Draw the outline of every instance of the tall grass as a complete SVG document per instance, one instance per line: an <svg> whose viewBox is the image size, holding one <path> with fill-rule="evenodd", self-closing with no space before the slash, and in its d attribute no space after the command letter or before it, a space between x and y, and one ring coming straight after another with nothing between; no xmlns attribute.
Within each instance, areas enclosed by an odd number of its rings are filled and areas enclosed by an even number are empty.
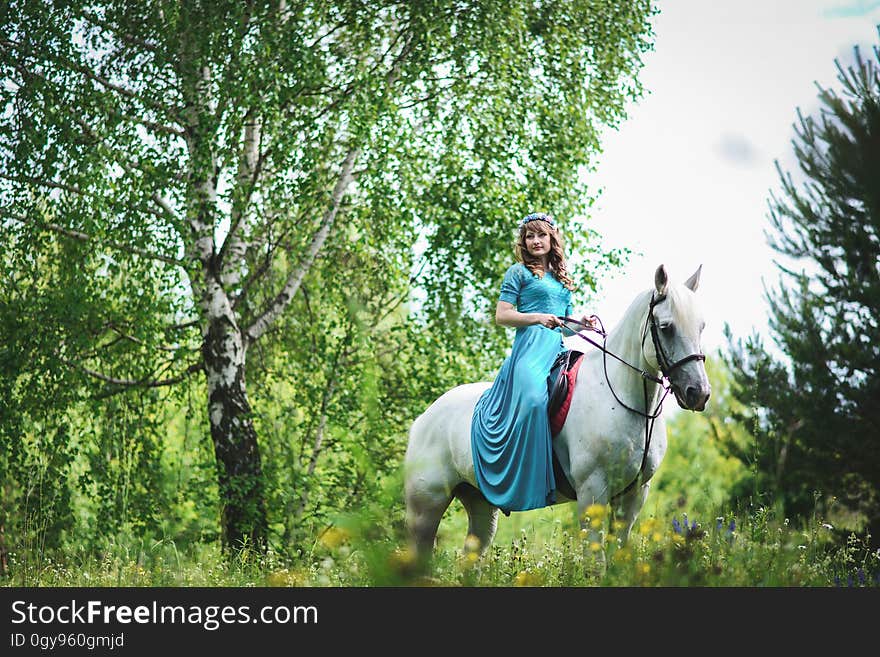
<svg viewBox="0 0 880 657"><path fill-rule="evenodd" d="M590 508L588 517L579 519L574 502L500 518L495 540L484 553L473 537L467 540L467 517L461 504L455 500L440 525L432 568L427 574L419 570L406 544L401 472L382 478L377 496L357 513L341 514L309 540L292 545L274 544L266 555L245 548L230 558L215 540L188 535L161 539L144 538L142 528L124 526L113 535L91 536L86 549L70 538L61 550L49 551L39 541L21 544L9 552L6 572L0 575L0 586L35 586L236 587L249 586L346 587L446 586L651 587L880 587L880 552L868 550L867 542L836 528L839 519L815 516L792 523L765 495L755 495L753 504L734 508L725 505L713 477L693 485L675 469L658 474L656 485L626 544L620 539L620 524L605 507ZM603 530L602 543L587 543L581 519ZM596 556L605 555L605 569L596 568Z"/></svg>
<svg viewBox="0 0 880 657"><path fill-rule="evenodd" d="M283 586L312 587L472 586L485 587L535 586L680 587L880 587L880 555L852 536L842 542L831 525L817 517L797 526L765 507L702 516L646 514L637 522L626 545L619 539L620 523L609 517L607 507L592 507L585 521L603 529L603 545L587 543L573 504L503 517L495 541L481 557L476 539L465 540L466 516L461 508L451 508L440 531L432 569L428 574L419 571L396 526L380 522L372 513L346 516L314 538L311 548L294 559L272 552L264 556L245 549L229 561L215 543L192 543L181 549L171 541L146 542L133 540L109 541L101 554L70 554L62 560L43 559L39 568L18 569L13 557L6 586ZM595 555L601 550L607 556L604 571L596 567Z"/></svg>
<svg viewBox="0 0 880 657"><path fill-rule="evenodd" d="M531 514L512 514L511 521L481 557L476 539L449 530L466 527L464 518L455 518L440 535L431 575L421 578L408 550L391 542L371 543L361 540L356 532L335 528L322 542L317 568L298 577L318 585L365 586L437 585L442 586L629 586L772 587L880 586L880 553L870 551L865 543L852 536L841 545L833 527L817 517L797 528L765 507L707 517L688 517L686 513L670 517L647 516L638 521L625 545L618 536L622 523L608 517L608 507L592 507L586 521L604 529L604 544L589 544L575 514L574 505L542 510L532 522L526 520ZM604 570L596 568L596 556L601 550L606 557Z"/></svg>

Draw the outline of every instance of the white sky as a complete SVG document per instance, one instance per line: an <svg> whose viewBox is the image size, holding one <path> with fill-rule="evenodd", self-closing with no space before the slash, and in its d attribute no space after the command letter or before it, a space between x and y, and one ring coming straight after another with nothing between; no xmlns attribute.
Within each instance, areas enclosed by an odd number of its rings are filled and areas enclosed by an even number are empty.
<svg viewBox="0 0 880 657"><path fill-rule="evenodd" d="M660 13L655 20L655 49L644 57L645 66L641 75L647 94L630 109L628 119L604 137L604 151L589 179L592 186L603 190L592 212L592 225L602 236L605 247L626 247L634 251L627 266L602 280L595 306L575 310L598 314L610 329L638 292L651 286L655 267L664 262L672 279L682 282L703 264L699 293L707 323L703 341L704 351L710 355L726 345L722 329L727 322L736 337L745 337L755 329L769 338L762 280L773 288L779 279L765 235L769 191L780 189L773 161L778 158L784 170L794 172L796 165L791 146L797 107L809 115L819 107L816 84L839 89L834 61L851 62L853 45L859 44L865 58L872 58L880 19L880 0L659 0Z"/></svg>

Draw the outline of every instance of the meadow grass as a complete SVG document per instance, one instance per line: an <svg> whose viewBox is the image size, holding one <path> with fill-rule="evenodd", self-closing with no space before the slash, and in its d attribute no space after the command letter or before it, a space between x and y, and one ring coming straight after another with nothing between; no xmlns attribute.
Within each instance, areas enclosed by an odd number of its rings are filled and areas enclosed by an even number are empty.
<svg viewBox="0 0 880 657"><path fill-rule="evenodd" d="M604 529L604 544L588 543L572 504L502 517L496 539L483 556L474 537L465 538L466 519L463 510L455 510L439 533L433 570L429 578L420 578L412 571L412 556L406 548L369 546L358 540L356 533L324 542L322 568L315 581L324 585L379 585L500 586L725 587L880 586L880 555L852 535L842 542L831 525L816 518L798 528L762 506L750 512L688 517L686 511L673 516L641 515L625 545L618 536L622 523L609 517L608 507L590 507L586 521ZM594 554L602 549L607 557L604 573L596 573Z"/></svg>
<svg viewBox="0 0 880 657"><path fill-rule="evenodd" d="M841 538L830 524L816 517L798 527L766 508L698 515L656 509L643 511L626 545L619 539L620 523L609 516L608 507L591 507L585 521L603 529L603 545L587 543L573 503L500 518L495 541L481 557L475 538L466 539L467 520L462 508L454 503L441 525L431 573L420 573L398 530L390 529L369 514L344 516L316 536L310 548L293 559L271 551L265 555L244 549L229 560L215 543L194 543L180 549L173 541L108 540L100 555L83 553L58 558L13 556L4 586L33 586L236 587L249 586L326 587L470 586L483 587L541 586L550 587L604 586L609 587L880 587L880 555L853 536ZM597 571L593 554L602 549L607 557L603 574Z"/></svg>

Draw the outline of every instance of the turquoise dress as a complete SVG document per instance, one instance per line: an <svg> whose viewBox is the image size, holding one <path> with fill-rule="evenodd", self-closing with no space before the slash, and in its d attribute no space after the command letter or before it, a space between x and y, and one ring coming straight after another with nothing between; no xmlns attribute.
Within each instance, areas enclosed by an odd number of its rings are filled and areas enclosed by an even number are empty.
<svg viewBox="0 0 880 657"><path fill-rule="evenodd" d="M471 441L476 480L479 488L488 501L506 513L543 507L555 502L555 481L552 468L551 434L547 412L549 372L556 357L564 348L561 329L551 329L538 324L517 328L511 352L502 365L492 385L478 400L472 420ZM571 294L550 271L540 278L532 273L520 262L508 269L503 279L499 299L512 304L522 313L536 312L567 316L571 314Z"/></svg>

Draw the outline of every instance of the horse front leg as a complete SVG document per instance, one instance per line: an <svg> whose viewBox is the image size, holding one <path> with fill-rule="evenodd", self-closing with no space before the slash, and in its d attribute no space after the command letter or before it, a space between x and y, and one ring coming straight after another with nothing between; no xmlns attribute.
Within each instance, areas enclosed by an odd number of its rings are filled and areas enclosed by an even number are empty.
<svg viewBox="0 0 880 657"><path fill-rule="evenodd" d="M622 545L626 545L635 522L647 498L650 486L650 482L646 482L640 486L635 487L621 497L617 506L620 512L621 518L623 525L619 531L618 536Z"/></svg>
<svg viewBox="0 0 880 657"><path fill-rule="evenodd" d="M578 487L577 492L578 516L581 529L582 544L588 577L596 577L601 579L606 570L605 538L607 534L608 520L608 488L604 477L595 473Z"/></svg>

